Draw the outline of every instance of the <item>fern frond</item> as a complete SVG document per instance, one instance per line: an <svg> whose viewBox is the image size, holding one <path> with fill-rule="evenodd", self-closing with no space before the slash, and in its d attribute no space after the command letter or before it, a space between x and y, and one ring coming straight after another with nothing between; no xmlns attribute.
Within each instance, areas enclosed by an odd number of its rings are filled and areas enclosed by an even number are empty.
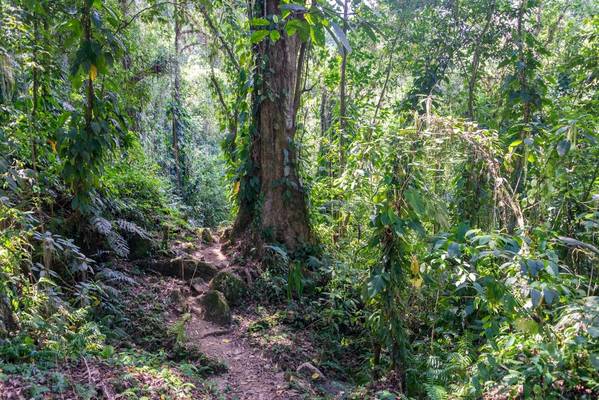
<svg viewBox="0 0 599 400"><path fill-rule="evenodd" d="M114 252L120 257L127 257L130 251L128 244L125 238L124 238L119 234L113 231L110 234L106 235L107 240L109 245Z"/></svg>
<svg viewBox="0 0 599 400"><path fill-rule="evenodd" d="M427 396L430 400L445 400L448 398L448 394L444 387L438 385L426 384L425 382L424 386Z"/></svg>
<svg viewBox="0 0 599 400"><path fill-rule="evenodd" d="M96 216L91 221L93 225L97 232L103 235L107 235L112 232L112 226L111 222L104 218L97 216Z"/></svg>
<svg viewBox="0 0 599 400"><path fill-rule="evenodd" d="M120 257L127 257L129 253L129 249L127 241L117 232L113 230L112 223L106 219L102 217L97 216L92 219L92 223L96 231L105 237L110 248Z"/></svg>
<svg viewBox="0 0 599 400"><path fill-rule="evenodd" d="M127 220L119 219L116 222L120 229L124 231L138 235L141 238L146 239L150 239L150 235L147 231L136 224Z"/></svg>
<svg viewBox="0 0 599 400"><path fill-rule="evenodd" d="M136 281L129 276L124 273L120 271L105 267L97 273L96 278L105 282L112 282L125 283L131 285L136 285Z"/></svg>

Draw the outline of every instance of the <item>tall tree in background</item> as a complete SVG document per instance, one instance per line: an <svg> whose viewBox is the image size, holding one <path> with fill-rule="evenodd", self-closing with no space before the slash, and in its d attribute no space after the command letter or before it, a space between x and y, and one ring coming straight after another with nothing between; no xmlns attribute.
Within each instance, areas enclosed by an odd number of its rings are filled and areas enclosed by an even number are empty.
<svg viewBox="0 0 599 400"><path fill-rule="evenodd" d="M344 146L347 133L347 95L346 91L347 87L347 81L346 77L347 67L347 60L348 50L343 46L339 46L341 53L340 82L339 88L340 92L339 115L339 150L340 172L343 171L345 160L344 152L345 152ZM344 0L343 7L343 32L345 36L347 35L348 25L349 0Z"/></svg>
<svg viewBox="0 0 599 400"><path fill-rule="evenodd" d="M172 124L172 146L177 190L181 190L182 186L181 176L179 143L180 125L180 118L179 118L181 103L181 76L179 59L181 51L181 5L179 1L175 1L174 6L174 45L173 66L172 75L173 73Z"/></svg>
<svg viewBox="0 0 599 400"><path fill-rule="evenodd" d="M297 171L297 150L295 142L296 118L301 92L301 73L305 52L305 46L298 34L290 35L282 31L277 25L277 30L272 31L270 38L254 45L253 50L255 61L254 92L252 96L253 120L248 158L246 162L245 173L241 180L239 198L239 212L233 229L237 236L250 232L284 244L290 249L295 249L312 240L305 194ZM280 0L260 0L255 2L253 18L262 18L272 22L281 20ZM300 18L301 13L294 11L287 19L287 25Z"/></svg>

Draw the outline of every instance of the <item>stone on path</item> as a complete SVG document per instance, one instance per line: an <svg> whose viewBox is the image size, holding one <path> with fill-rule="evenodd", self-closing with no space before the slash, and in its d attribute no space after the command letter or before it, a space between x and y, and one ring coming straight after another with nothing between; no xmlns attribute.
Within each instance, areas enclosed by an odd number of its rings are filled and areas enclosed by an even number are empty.
<svg viewBox="0 0 599 400"><path fill-rule="evenodd" d="M228 271L221 271L211 280L209 285L211 290L217 290L223 293L228 302L232 305L239 305L242 298L245 294L247 289L246 285L240 277L233 273Z"/></svg>
<svg viewBox="0 0 599 400"><path fill-rule="evenodd" d="M208 290L199 300L199 302L202 307L202 315L205 320L222 325L230 325L232 318L230 308L223 293L216 290Z"/></svg>

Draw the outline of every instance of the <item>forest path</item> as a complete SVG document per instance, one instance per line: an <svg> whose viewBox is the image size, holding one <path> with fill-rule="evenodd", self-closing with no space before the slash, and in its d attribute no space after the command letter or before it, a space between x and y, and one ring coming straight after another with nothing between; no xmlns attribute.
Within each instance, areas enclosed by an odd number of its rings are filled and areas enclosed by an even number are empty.
<svg viewBox="0 0 599 400"><path fill-rule="evenodd" d="M284 373L258 350L249 345L243 337L241 327L246 325L238 322L241 317L234 318L234 322L227 328L202 319L201 312L191 312L191 318L186 325L187 340L206 355L223 362L229 370L209 380L218 388L222 399L233 400L267 400L302 399L301 393L290 388ZM214 242L207 245L203 244L193 253L194 257L211 264L222 270L229 269L233 266L227 255L223 252L221 240L216 237Z"/></svg>

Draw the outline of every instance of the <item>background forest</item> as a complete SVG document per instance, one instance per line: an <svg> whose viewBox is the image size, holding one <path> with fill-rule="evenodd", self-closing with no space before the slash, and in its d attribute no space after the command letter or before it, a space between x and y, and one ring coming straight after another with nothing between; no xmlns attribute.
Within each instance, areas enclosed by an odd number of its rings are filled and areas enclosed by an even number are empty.
<svg viewBox="0 0 599 400"><path fill-rule="evenodd" d="M236 397L210 382L230 367L202 353L202 342L188 339L191 312L176 302L195 283L186 276L184 257L216 242L236 267L233 277L241 289L223 286L227 308L234 306L233 330L276 363L297 398L401 399L590 399L599 397L599 143L599 5L593 0L214 0L0 0L0 399L106 398L258 399L249 394ZM296 367L309 363L307 377ZM176 278L160 280L156 271Z"/></svg>

